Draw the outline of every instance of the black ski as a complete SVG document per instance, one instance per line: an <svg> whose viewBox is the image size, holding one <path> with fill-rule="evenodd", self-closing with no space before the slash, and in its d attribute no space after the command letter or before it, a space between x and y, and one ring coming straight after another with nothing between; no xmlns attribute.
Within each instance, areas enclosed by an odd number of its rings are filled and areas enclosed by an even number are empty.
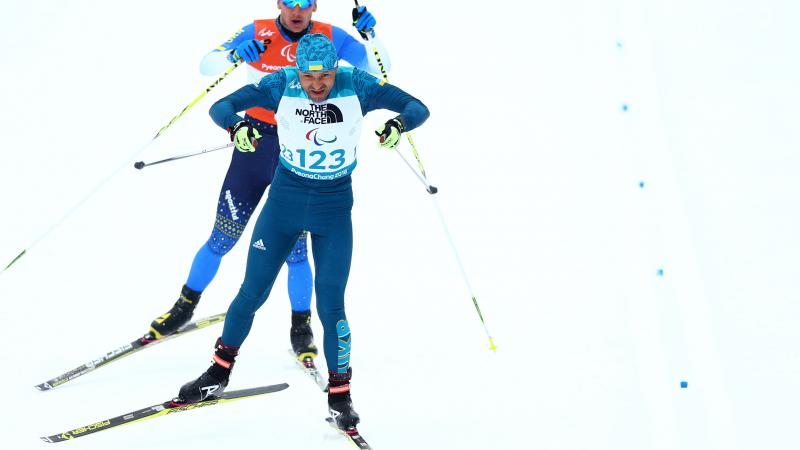
<svg viewBox="0 0 800 450"><path fill-rule="evenodd" d="M223 322L226 314L222 313L191 322L186 324L173 334L160 339L156 339L149 333L130 343L113 350L98 358L92 360L78 367L47 381L35 386L39 391L46 391L54 388L114 361L137 352L143 349L176 337L184 335L190 332Z"/></svg>
<svg viewBox="0 0 800 450"><path fill-rule="evenodd" d="M181 404L169 401L138 410L119 416L84 426L58 434L41 438L44 442L54 443L73 439L119 426L170 414L238 400L280 391L288 388L289 384L284 383L274 385L224 392L217 397L213 397L200 402L188 404Z"/></svg>
<svg viewBox="0 0 800 450"><path fill-rule="evenodd" d="M332 427L348 438L351 443L357 448L363 450L371 450L372 448L360 434L355 426L347 429L342 429L337 426L334 421L332 417L327 417L326 420Z"/></svg>
<svg viewBox="0 0 800 450"><path fill-rule="evenodd" d="M299 360L295 353L290 348L289 353L290 357L292 358L300 369L313 380L318 387L324 392L328 392L328 387L327 382L319 371L314 362L313 358L307 357L302 360Z"/></svg>

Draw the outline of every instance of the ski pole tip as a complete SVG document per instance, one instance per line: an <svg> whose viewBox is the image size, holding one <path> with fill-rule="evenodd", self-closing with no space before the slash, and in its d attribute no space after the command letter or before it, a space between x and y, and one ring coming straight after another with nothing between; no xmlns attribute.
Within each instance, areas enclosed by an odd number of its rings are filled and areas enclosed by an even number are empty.
<svg viewBox="0 0 800 450"><path fill-rule="evenodd" d="M17 262L20 258L26 254L27 250L28 249L25 249L12 260L0 273L1 274L8 270L11 266Z"/></svg>
<svg viewBox="0 0 800 450"><path fill-rule="evenodd" d="M139 170L140 170L145 167L145 163L143 161L139 161L135 163L134 162L134 167Z"/></svg>
<svg viewBox="0 0 800 450"><path fill-rule="evenodd" d="M432 185L429 185L427 191L432 195L437 193L438 192L438 188Z"/></svg>

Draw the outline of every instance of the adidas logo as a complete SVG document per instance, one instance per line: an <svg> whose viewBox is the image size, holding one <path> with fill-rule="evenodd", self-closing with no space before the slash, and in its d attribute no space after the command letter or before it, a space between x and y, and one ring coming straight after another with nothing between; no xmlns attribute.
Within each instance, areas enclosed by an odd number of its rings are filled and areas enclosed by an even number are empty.
<svg viewBox="0 0 800 450"><path fill-rule="evenodd" d="M262 239L259 239L259 240L254 243L253 243L252 247L253 247L260 250L266 250L266 248L264 244Z"/></svg>

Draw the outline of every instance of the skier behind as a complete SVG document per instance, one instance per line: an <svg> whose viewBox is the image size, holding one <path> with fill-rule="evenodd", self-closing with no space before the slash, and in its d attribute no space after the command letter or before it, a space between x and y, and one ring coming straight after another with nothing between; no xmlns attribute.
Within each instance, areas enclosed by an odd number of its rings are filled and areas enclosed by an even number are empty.
<svg viewBox="0 0 800 450"><path fill-rule="evenodd" d="M255 225L248 256L245 277L238 294L229 307L222 335L216 342L212 365L199 378L182 386L176 403L194 403L225 390L239 349L250 331L256 312L267 299L284 260L290 255L298 237L306 230L311 234L316 275L317 310L324 329L323 348L329 375L328 405L330 414L339 428L352 431L360 420L350 399L350 362L351 334L344 307L344 293L350 270L353 243L351 213L353 202L351 174L356 165L356 152L364 115L371 110L386 109L399 113L376 130L381 147L392 149L396 146L403 132L418 127L428 118L429 112L421 102L397 87L385 83L357 68L338 67L336 46L323 34L308 34L298 42L296 67L288 67L264 77L257 86L247 85L211 106L210 115L220 127L227 129L238 150L257 153L264 148L258 144L260 131L247 119L243 119L235 113L257 106L273 111L279 124L278 135L281 145L280 160L267 201Z"/></svg>
<svg viewBox="0 0 800 450"><path fill-rule="evenodd" d="M151 323L149 333L156 340L175 332L190 320L203 292L213 279L220 265L222 257L236 244L267 187L271 182L277 165L279 148L274 112L258 107L251 107L245 114L253 134L260 137L258 152L234 151L216 206L216 220L210 237L196 253L188 277L174 306ZM246 61L251 82L257 84L262 77L293 65L297 41L308 33L321 33L332 39L338 57L357 67L380 75L380 70L363 45L343 30L329 24L310 21L317 8L316 0L276 0L281 15L275 19L257 20L238 31L232 38L204 57L199 68L203 74L212 75L224 72L238 57ZM312 275L306 252L306 233L301 233L286 261L288 268L288 288L292 311L290 337L292 348L299 360L311 368L317 353L310 324L311 317ZM376 45L373 28L376 21L364 6L353 9L354 25L363 36L370 35ZM264 39L272 42L265 46ZM384 57L384 66L389 61Z"/></svg>

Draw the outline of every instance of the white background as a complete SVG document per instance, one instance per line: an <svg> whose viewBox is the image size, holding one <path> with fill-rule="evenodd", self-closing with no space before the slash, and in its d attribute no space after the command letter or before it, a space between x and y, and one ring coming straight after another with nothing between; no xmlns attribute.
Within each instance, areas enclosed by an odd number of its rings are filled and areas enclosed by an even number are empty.
<svg viewBox="0 0 800 450"><path fill-rule="evenodd" d="M392 115L377 111L368 117L355 177L355 250L346 306L353 331L354 403L362 418L361 431L376 449L444 448L619 449L795 449L800 445L794 429L800 395L798 228L798 157L800 5L789 0L454 2L368 2L393 63L391 80L428 104L433 116L413 134L444 214L499 351L493 355L428 194L396 155L376 149L370 130ZM42 394L31 387L136 338L175 301L195 253L211 231L215 202L230 156L224 151L135 171L133 160L151 161L227 143L227 135L206 116L212 101L246 82L244 72L235 72L148 148L149 139L212 81L196 70L202 56L252 19L277 16L273 1L3 1L1 25L0 191L0 265L34 243L30 252L0 277L3 406L0 427L3 448L26 449L55 445L89 449L350 448L323 420L326 400L287 358L289 313L283 274L259 315L233 374L230 389L287 381L289 390L269 396L140 423L61 444L44 444L38 438L166 400L207 367L218 326L163 344ZM245 243L230 253L197 310L199 318L224 311L237 292L244 270ZM349 29L350 3L321 0L316 18ZM117 174L58 227L50 228L109 175Z"/></svg>

